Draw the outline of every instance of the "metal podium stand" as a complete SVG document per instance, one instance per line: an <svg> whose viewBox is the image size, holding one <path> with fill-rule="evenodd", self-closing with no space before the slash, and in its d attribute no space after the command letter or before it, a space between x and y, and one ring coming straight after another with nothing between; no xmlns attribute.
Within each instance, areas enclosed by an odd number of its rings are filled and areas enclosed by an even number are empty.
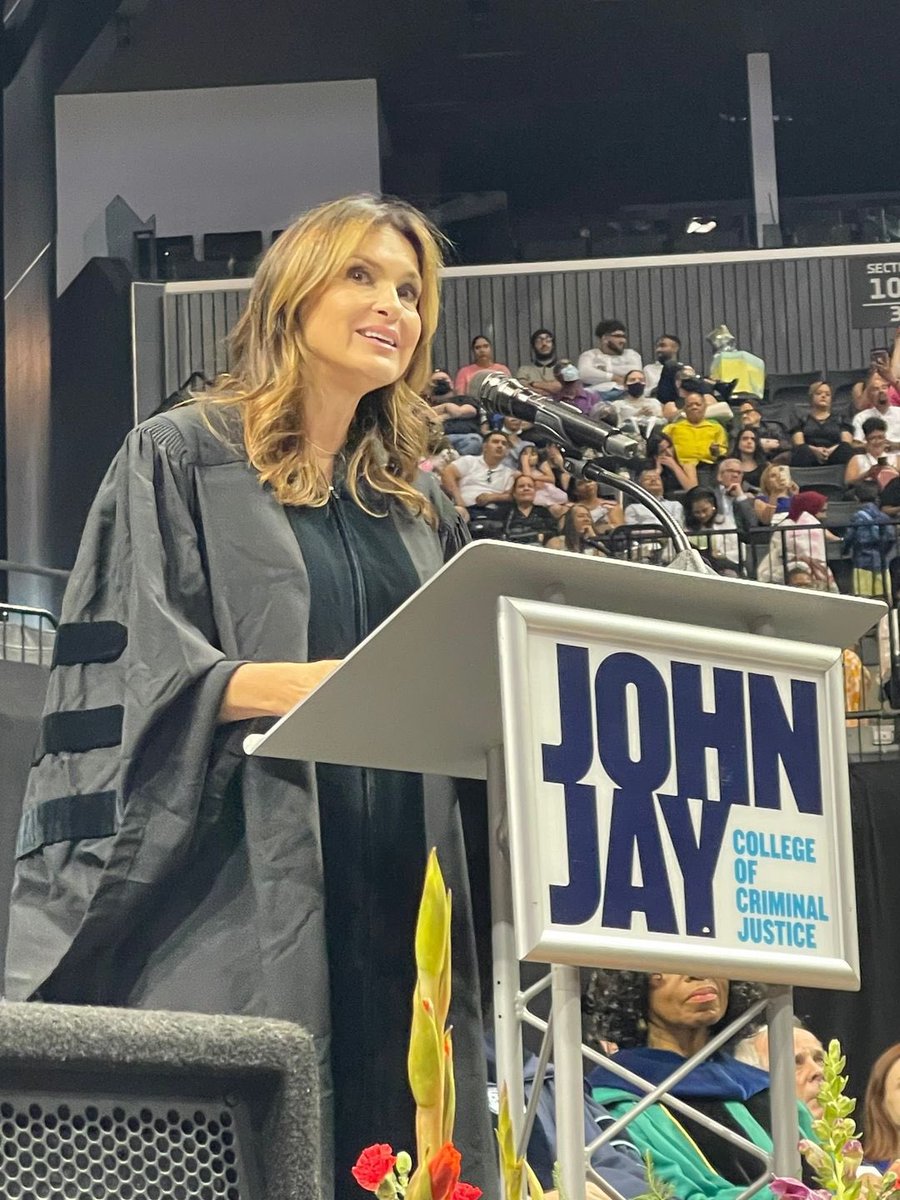
<svg viewBox="0 0 900 1200"><path fill-rule="evenodd" d="M503 543L471 543L352 652L328 679L265 734L246 738L245 749L254 754L487 780L491 849L491 889L498 1082L507 1081L517 1139L523 1129L524 1097L518 963L524 957L551 963L559 1151L565 1192L575 1200L585 1180L579 964L672 970L695 955L720 975L759 979L772 984L769 1003L775 1171L796 1174L794 1085L790 979L783 962L766 962L752 974L730 973L700 939L607 939L567 934L548 950L540 946L540 904L528 894L530 873L542 863L523 849L534 813L534 782L522 768L520 741L531 710L522 700L529 683L528 631L557 628L576 644L610 628L628 644L664 646L667 628L680 636L697 661L720 634L749 635L746 658L776 662L792 647L809 668L826 671L830 726L823 716L825 737L840 730L838 757L829 764L846 810L842 685L837 685L841 647L852 643L884 614L882 603ZM842 952L817 974L815 963L794 955L798 982L848 988L857 987L853 898L834 923ZM848 816L837 803L835 864L852 879ZM442 686L424 695L421 663Z"/></svg>

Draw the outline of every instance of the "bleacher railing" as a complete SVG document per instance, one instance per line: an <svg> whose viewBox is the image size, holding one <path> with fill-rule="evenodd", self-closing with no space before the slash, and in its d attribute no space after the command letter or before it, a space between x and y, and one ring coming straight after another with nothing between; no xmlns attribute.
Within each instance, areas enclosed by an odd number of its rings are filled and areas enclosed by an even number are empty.
<svg viewBox="0 0 900 1200"><path fill-rule="evenodd" d="M727 526L690 534L692 542L722 573L788 586L786 575L794 565L809 567L814 588L885 599L885 615L877 627L858 642L844 648L845 695L849 753L855 761L900 755L900 626L895 598L900 592L900 520L888 522L893 548L881 554L878 570L855 569L853 559L843 551L843 539L849 524L827 522L822 526L784 524L774 527L759 527L744 533ZM618 559L662 565L670 561L674 553L669 536L656 525L624 524L613 529L603 538L607 552Z"/></svg>
<svg viewBox="0 0 900 1200"><path fill-rule="evenodd" d="M13 661L49 667L52 661L59 619L49 609L0 600L0 661ZM28 575L65 580L69 577L69 571L26 564L0 559L0 577L7 574Z"/></svg>

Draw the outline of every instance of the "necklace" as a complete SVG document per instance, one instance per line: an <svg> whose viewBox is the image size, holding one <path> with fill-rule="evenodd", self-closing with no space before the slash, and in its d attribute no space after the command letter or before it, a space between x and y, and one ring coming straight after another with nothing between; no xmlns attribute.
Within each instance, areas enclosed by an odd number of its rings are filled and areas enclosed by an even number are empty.
<svg viewBox="0 0 900 1200"><path fill-rule="evenodd" d="M341 453L342 448L332 451L326 449L318 445L310 438L306 435L305 440L309 446L310 446L320 454L326 457L334 458Z"/></svg>

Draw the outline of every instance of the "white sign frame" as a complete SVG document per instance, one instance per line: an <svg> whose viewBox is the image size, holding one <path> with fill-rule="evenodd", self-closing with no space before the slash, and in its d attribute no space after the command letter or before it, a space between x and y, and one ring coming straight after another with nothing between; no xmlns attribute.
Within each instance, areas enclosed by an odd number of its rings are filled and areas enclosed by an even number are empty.
<svg viewBox="0 0 900 1200"><path fill-rule="evenodd" d="M842 656L839 648L657 620L502 597L497 605L516 946L519 959L572 965L698 973L770 983L855 990L860 986L848 771L846 756ZM821 821L822 844L827 846L827 862L815 868L813 886L801 890L821 894L827 914L829 950L738 945L735 932L725 939L717 923L716 938L646 931L598 929L596 919L579 927L555 927L549 917L549 885L568 882L558 871L559 818L547 817L546 788L559 797L562 785L544 782L540 766L540 748L548 727L546 697L551 691L557 741L560 733L557 677L531 668L542 638L593 649L591 679L598 655L621 651L743 670L791 671L816 683L823 815L814 817L789 811L740 806L742 811L770 826L777 816L800 822ZM730 823L719 854L716 879L729 861L726 850L732 827ZM677 861L669 845L666 855L670 880ZM557 859L554 867L552 820L557 820ZM604 798L598 790L597 807L603 825ZM596 714L591 714L597 771ZM611 786L605 804L611 806Z"/></svg>

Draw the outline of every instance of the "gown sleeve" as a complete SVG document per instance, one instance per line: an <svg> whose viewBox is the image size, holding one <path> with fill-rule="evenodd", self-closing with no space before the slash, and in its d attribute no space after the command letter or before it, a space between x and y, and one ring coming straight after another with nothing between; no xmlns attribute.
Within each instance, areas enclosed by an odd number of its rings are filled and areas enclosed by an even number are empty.
<svg viewBox="0 0 900 1200"><path fill-rule="evenodd" d="M39 738L29 778L18 839L7 960L7 997L24 1000L40 990L41 998L103 1003L103 975L113 978L116 942L139 920L141 910L189 856L210 773L237 770L237 756L222 753L241 728L216 724L224 688L237 665L218 648L212 601L204 568L203 535L193 491L193 468L183 436L174 423L160 416L132 432L110 468L92 507L66 594Z"/></svg>

